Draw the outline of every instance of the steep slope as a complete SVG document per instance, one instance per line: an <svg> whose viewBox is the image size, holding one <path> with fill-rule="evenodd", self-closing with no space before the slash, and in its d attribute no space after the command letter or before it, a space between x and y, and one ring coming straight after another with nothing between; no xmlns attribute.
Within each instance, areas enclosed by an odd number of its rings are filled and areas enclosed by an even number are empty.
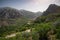
<svg viewBox="0 0 60 40"><path fill-rule="evenodd" d="M46 15L50 14L54 13L52 14L59 13L60 13L60 6L53 4L49 5L49 6L45 12L43 12L43 15Z"/></svg>
<svg viewBox="0 0 60 40"><path fill-rule="evenodd" d="M8 18L6 19L11 18L17 18L22 17L22 16L17 9L12 8L8 7L3 7L5 8L0 8L0 18Z"/></svg>

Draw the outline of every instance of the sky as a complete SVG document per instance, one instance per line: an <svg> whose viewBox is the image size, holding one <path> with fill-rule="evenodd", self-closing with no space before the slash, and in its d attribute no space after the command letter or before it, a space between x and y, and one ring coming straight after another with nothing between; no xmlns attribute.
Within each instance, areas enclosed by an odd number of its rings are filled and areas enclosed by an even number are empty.
<svg viewBox="0 0 60 40"><path fill-rule="evenodd" d="M60 5L60 0L0 0L0 7L11 7L19 10L22 9L34 12L41 11L42 12L46 10L50 4L55 4Z"/></svg>

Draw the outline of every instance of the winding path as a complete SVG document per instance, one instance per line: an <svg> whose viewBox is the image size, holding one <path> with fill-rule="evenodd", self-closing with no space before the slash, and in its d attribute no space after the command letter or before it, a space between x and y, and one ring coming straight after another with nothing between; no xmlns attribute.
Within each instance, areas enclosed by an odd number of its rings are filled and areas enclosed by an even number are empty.
<svg viewBox="0 0 60 40"><path fill-rule="evenodd" d="M17 36L15 35L20 33L21 32L16 32L18 33L15 33L5 36L5 38L9 38ZM26 30L21 33L26 32L30 32L30 29Z"/></svg>

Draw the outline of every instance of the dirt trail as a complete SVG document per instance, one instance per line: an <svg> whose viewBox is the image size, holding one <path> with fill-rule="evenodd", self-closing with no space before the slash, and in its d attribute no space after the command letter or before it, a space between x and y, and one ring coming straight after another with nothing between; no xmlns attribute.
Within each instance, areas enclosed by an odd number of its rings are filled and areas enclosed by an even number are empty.
<svg viewBox="0 0 60 40"><path fill-rule="evenodd" d="M16 36L16 34L20 34L18 33L15 33L5 36L5 38L10 38ZM30 32L30 29L26 30L21 33L26 32Z"/></svg>

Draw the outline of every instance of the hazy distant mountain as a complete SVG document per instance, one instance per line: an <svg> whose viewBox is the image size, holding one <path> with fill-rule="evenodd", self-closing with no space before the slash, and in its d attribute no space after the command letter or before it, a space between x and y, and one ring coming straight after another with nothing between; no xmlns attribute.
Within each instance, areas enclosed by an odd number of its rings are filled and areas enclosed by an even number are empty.
<svg viewBox="0 0 60 40"><path fill-rule="evenodd" d="M37 18L38 17L42 15L42 12L38 11L40 12L36 12L35 14Z"/></svg>
<svg viewBox="0 0 60 40"><path fill-rule="evenodd" d="M41 13L43 12L33 12L25 10L20 10L20 14L21 14L27 18L30 19L34 19L43 14Z"/></svg>
<svg viewBox="0 0 60 40"><path fill-rule="evenodd" d="M30 19L34 19L36 17L34 12L32 12L25 10L20 10L20 14L21 14L27 18Z"/></svg>
<svg viewBox="0 0 60 40"><path fill-rule="evenodd" d="M59 13L60 13L60 6L53 4L49 5L49 6L45 12L42 14L45 15L51 14L54 13L52 14Z"/></svg>

